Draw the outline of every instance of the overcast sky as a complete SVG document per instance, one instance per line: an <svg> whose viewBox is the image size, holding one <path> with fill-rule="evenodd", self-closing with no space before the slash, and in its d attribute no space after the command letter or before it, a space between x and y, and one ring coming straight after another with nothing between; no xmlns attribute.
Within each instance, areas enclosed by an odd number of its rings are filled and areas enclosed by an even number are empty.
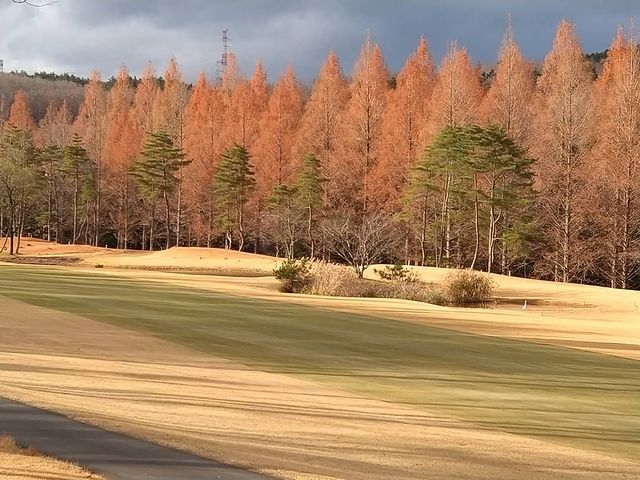
<svg viewBox="0 0 640 480"><path fill-rule="evenodd" d="M532 59L542 59L550 47L557 24L564 17L576 23L585 51L603 50L608 46L618 25L628 25L633 17L640 19L640 0L298 0L58 0L55 5L39 8L13 4L10 0L0 0L0 58L4 59L5 71L13 70L69 72L85 76L94 68L109 78L124 62L133 74L139 74L149 59L162 72L170 55L175 55L188 80L193 80L200 70L214 76L221 51L221 29L230 28L230 45L245 73L251 72L257 58L264 59L271 80L292 64L302 80L313 78L329 50L338 52L347 74L350 70L368 30L381 46L388 64L394 70L399 69L424 34L435 57L440 59L452 39L467 48L475 61L493 63L505 28L507 15L511 11L515 34L525 54Z"/></svg>

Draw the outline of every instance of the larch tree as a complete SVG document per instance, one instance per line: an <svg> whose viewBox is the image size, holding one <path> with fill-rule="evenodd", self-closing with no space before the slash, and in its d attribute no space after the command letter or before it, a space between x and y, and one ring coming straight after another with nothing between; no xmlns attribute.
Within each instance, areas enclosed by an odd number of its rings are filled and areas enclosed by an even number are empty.
<svg viewBox="0 0 640 480"><path fill-rule="evenodd" d="M537 114L537 140L531 149L539 160L537 169L539 197L543 226L549 247L547 258L542 266L548 275L557 280L568 282L578 278L588 266L590 248L585 238L589 214L586 210L587 193L585 174L585 164L591 144L590 132L592 115L592 80L590 66L584 56L574 26L564 20L558 28L552 49L544 61L542 76L539 81L539 110Z"/></svg>
<svg viewBox="0 0 640 480"><path fill-rule="evenodd" d="M186 112L186 123L184 145L185 154L191 162L185 169L185 199L190 221L189 233L193 227L199 236L206 238L206 245L211 246L213 238L214 220L213 176L222 147L220 134L225 112L224 98L221 88L211 86L207 83L205 75L201 73L194 87Z"/></svg>
<svg viewBox="0 0 640 480"><path fill-rule="evenodd" d="M132 117L132 105L134 93L129 74L124 65L119 72L114 85L109 92L107 102L104 156L105 160L105 177L107 181L107 193L111 200L110 204L114 206L116 210L114 215L116 226L117 247L127 249L129 244L129 239L131 224L131 207L132 187L129 174L138 150L135 121Z"/></svg>
<svg viewBox="0 0 640 480"><path fill-rule="evenodd" d="M380 140L382 118L385 108L390 76L379 47L367 38L361 49L360 55L356 63L350 89L350 98L342 115L341 124L340 155L333 159L329 168L333 185L329 185L332 191L330 200L334 205L363 214L369 213L373 209L371 177L371 173L379 159L378 145Z"/></svg>
<svg viewBox="0 0 640 480"><path fill-rule="evenodd" d="M255 170L258 193L265 199L270 195L271 190L275 187L290 182L296 169L296 161L293 148L296 134L303 108L303 100L299 85L293 71L290 67L276 83L274 89L260 123L260 133L254 149Z"/></svg>
<svg viewBox="0 0 640 480"><path fill-rule="evenodd" d="M229 147L236 144L252 149L258 137L260 120L267 105L269 89L265 70L261 62L258 62L251 80L237 79L231 92L226 94L226 109L225 120L222 133L225 147Z"/></svg>
<svg viewBox="0 0 640 480"><path fill-rule="evenodd" d="M33 132L36 126L34 121L26 94L23 90L19 90L15 93L13 102L11 106L10 113L7 122L21 130L28 132Z"/></svg>
<svg viewBox="0 0 640 480"><path fill-rule="evenodd" d="M176 148L182 148L185 134L185 109L189 99L189 90L183 78L175 58L171 58L163 77L164 85L157 97L157 124L159 128L169 134ZM182 242L182 225L183 221L182 214L182 183L178 181L176 192L175 229L178 247ZM177 173L178 178L182 179L182 169L180 168Z"/></svg>
<svg viewBox="0 0 640 480"><path fill-rule="evenodd" d="M253 209L256 234L256 244L261 243L263 214L269 213L266 230L278 249L281 243L278 239L282 237L279 233L283 225L290 223L279 221L285 217L291 203L292 195L287 195L288 189L291 185L298 163L294 150L296 135L303 109L303 102L301 90L293 71L290 67L276 83L266 109L262 116L259 126L259 135L253 149L253 156L256 185L256 195L253 200L255 204ZM278 201L269 201L276 197ZM266 209L268 202L270 208Z"/></svg>
<svg viewBox="0 0 640 480"><path fill-rule="evenodd" d="M376 196L372 200L381 208L390 211L397 211L410 175L410 170L417 160L424 142L422 138L429 115L429 102L436 78L435 67L425 39L421 38L417 49L409 58L397 76L395 89L389 92L387 107L382 119L382 130L380 146L380 160L374 170L372 183L375 187Z"/></svg>
<svg viewBox="0 0 640 480"><path fill-rule="evenodd" d="M456 43L452 43L442 63L438 78L434 87L429 108L430 112L430 117L425 135L428 141L443 129L448 127L452 128L470 125L477 122L483 92L480 80L480 73L472 64L466 49L459 48Z"/></svg>
<svg viewBox="0 0 640 480"><path fill-rule="evenodd" d="M148 63L145 69L138 85L135 91L131 115L135 125L138 145L139 149L141 149L147 134L151 133L157 125L156 114L155 108L159 89L158 79L156 77L155 71L151 63Z"/></svg>
<svg viewBox="0 0 640 480"><path fill-rule="evenodd" d="M37 132L38 142L39 146L43 147L49 145L56 145L62 147L70 141L72 133L73 117L69 108L68 101L64 100L58 107L50 102L47 107L44 117L40 120Z"/></svg>
<svg viewBox="0 0 640 480"><path fill-rule="evenodd" d="M534 64L525 59L514 39L510 24L503 41L494 79L484 100L482 107L483 119L490 123L499 125L517 144L524 146L530 139L530 135L532 116L532 102L535 92L535 83Z"/></svg>
<svg viewBox="0 0 640 480"><path fill-rule="evenodd" d="M99 73L95 71L91 74L89 82L85 88L84 100L80 107L78 115L74 124L74 132L78 133L94 165L94 176L95 196L93 204L93 236L91 243L98 246L101 236L101 217L103 181L106 116L106 100Z"/></svg>
<svg viewBox="0 0 640 480"><path fill-rule="evenodd" d="M605 266L602 270L612 288L627 288L640 268L640 61L640 46L633 36L626 36L621 28L609 50L608 57L595 87L595 96L598 107L594 123L595 143L593 154L595 166L592 170L591 183L596 185L601 232L605 241L606 249L603 253Z"/></svg>
<svg viewBox="0 0 640 480"><path fill-rule="evenodd" d="M227 62L220 76L220 87L228 99L239 81L242 81L243 79L238 67L236 56L232 53L227 53Z"/></svg>
<svg viewBox="0 0 640 480"><path fill-rule="evenodd" d="M348 83L343 73L338 57L334 52L330 52L313 85L309 98L306 103L296 141L295 153L297 157L302 158L310 153L316 156L321 165L326 166L330 158L335 154L338 143L340 128L340 117L349 98L349 88Z"/></svg>

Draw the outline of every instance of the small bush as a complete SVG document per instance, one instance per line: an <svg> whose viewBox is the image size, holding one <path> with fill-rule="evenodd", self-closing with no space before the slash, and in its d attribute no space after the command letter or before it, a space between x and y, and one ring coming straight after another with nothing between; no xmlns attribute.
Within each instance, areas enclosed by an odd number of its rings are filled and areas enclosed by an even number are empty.
<svg viewBox="0 0 640 480"><path fill-rule="evenodd" d="M310 272L310 266L308 260L304 259L300 260L287 260L275 268L274 268L273 272L275 276L282 284L282 291L289 293L299 293L303 292L307 289L311 279Z"/></svg>
<svg viewBox="0 0 640 480"><path fill-rule="evenodd" d="M356 274L351 268L341 265L331 263L324 261L312 263L309 283L305 293L316 295L333 296L349 296L348 292L351 290L351 285L359 279Z"/></svg>
<svg viewBox="0 0 640 480"><path fill-rule="evenodd" d="M443 285L443 293L448 304L455 306L460 306L479 305L486 304L491 298L494 292L494 283L488 275L470 270L460 270L447 276Z"/></svg>
<svg viewBox="0 0 640 480"><path fill-rule="evenodd" d="M381 279L389 281L401 282L405 282L410 283L419 281L416 275L409 269L399 264L396 264L392 266L385 266L382 270L374 269L374 271Z"/></svg>

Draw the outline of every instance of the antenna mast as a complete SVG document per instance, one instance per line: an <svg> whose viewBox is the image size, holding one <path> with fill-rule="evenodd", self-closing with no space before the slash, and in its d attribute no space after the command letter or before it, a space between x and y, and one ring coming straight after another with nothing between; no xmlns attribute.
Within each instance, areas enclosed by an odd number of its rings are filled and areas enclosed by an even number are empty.
<svg viewBox="0 0 640 480"><path fill-rule="evenodd" d="M219 66L218 71L218 80L221 81L223 74L226 69L228 65L229 43L229 29L223 29L222 32L222 53L220 58L217 62Z"/></svg>

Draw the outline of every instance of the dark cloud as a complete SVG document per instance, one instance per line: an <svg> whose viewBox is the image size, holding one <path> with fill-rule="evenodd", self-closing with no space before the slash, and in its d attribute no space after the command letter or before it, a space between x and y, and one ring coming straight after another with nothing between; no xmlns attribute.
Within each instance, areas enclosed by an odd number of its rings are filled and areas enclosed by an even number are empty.
<svg viewBox="0 0 640 480"><path fill-rule="evenodd" d="M163 70L168 58L173 55L177 57L188 79L193 79L201 69L213 76L221 50L220 33L223 28L231 29L231 46L245 72L250 73L256 60L263 59L272 77L280 74L290 63L305 81L313 77L329 50L336 50L348 72L368 31L381 46L391 69L398 70L422 34L426 37L436 58L443 56L450 40L467 47L475 61L493 62L505 28L508 12L512 14L515 33L526 55L541 60L550 47L557 24L564 17L576 23L586 51L602 50L607 47L618 25L627 24L640 13L640 1L631 0L415 0L59 0L55 5L37 9L0 0L0 55L8 69L69 71L84 76L94 67L109 77L124 63L137 75L150 59L158 70Z"/></svg>

